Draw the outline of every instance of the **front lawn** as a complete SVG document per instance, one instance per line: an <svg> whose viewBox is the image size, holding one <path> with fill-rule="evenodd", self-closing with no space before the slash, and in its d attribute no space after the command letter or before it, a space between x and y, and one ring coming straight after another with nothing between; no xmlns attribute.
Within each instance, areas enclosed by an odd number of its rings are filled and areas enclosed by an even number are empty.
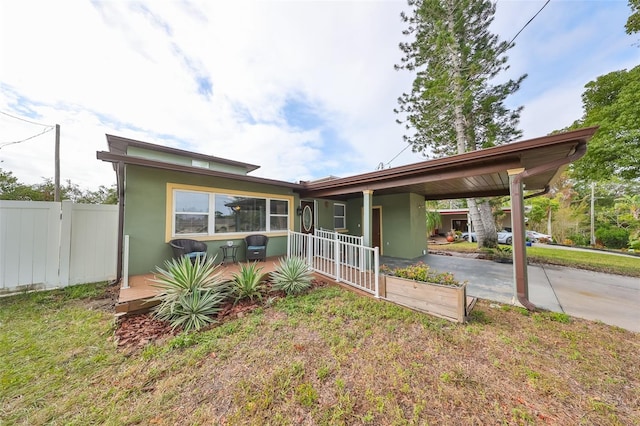
<svg viewBox="0 0 640 426"><path fill-rule="evenodd" d="M112 310L103 309L98 295L106 287L93 285L0 299L0 424L38 425L43 424L373 424L588 424L609 425L640 424L640 335L614 327L548 312L530 313L522 309L479 301L468 324L455 324L333 287L319 287L302 296L288 297L198 334L181 334L133 351L119 351L113 341L114 323Z"/></svg>
<svg viewBox="0 0 640 426"><path fill-rule="evenodd" d="M595 271L636 277L640 277L640 257L625 256L621 256L609 254L598 251L588 251L568 250L557 248L551 246L539 247L534 246L526 248L529 263L538 263L551 264ZM484 253L477 248L477 243L461 242L457 242L452 244L434 245L429 246L429 250L444 251L450 251L466 253Z"/></svg>

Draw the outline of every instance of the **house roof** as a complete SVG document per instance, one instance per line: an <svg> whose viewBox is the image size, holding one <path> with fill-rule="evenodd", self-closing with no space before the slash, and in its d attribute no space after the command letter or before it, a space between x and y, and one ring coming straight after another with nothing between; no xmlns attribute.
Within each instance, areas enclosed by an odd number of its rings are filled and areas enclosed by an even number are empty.
<svg viewBox="0 0 640 426"><path fill-rule="evenodd" d="M198 160L212 162L245 169L247 174L248 173L257 169L261 166L222 158L164 146L108 134L106 135L110 153L127 155L128 147L133 147L185 157Z"/></svg>
<svg viewBox="0 0 640 426"><path fill-rule="evenodd" d="M301 193L302 197L323 198L350 198L350 195L369 190L373 190L375 195L405 193L409 192L423 195L429 200L509 195L509 170L522 168L537 171L522 179L526 190L544 190L564 170L579 147L585 145L596 131L597 126L556 134L466 153L353 176L326 181L306 182ZM544 167L562 159L567 159L567 164L549 167Z"/></svg>
<svg viewBox="0 0 640 426"><path fill-rule="evenodd" d="M241 181L279 186L299 191L303 187L299 184L222 171L187 165L171 163L166 161L128 155L127 146L133 146L154 151L183 156L205 161L210 161L237 167L243 167L249 172L260 167L254 165L192 152L124 138L106 134L110 151L97 151L97 159L104 161L114 163L114 168L117 163L127 164L174 171L224 178Z"/></svg>
<svg viewBox="0 0 640 426"><path fill-rule="evenodd" d="M508 170L521 169L536 171L522 178L526 190L544 190L566 167L579 148L583 148L596 131L597 126L556 134L447 157L341 178L322 179L315 181L293 183L195 167L126 155L126 145L199 159L246 167L248 171L255 170L257 166L114 136L107 135L110 152L98 151L98 159L114 163L119 162L175 171L226 178L242 181L275 185L290 188L304 197L346 199L361 195L363 191L372 190L375 195L393 194L410 192L422 195L429 200L510 195ZM555 165L561 163L564 158L567 164Z"/></svg>

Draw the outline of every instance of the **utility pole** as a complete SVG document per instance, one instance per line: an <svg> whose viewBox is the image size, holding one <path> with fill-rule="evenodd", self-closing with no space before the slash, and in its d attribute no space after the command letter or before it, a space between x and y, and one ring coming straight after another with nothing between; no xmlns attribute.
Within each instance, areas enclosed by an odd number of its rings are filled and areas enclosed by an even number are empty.
<svg viewBox="0 0 640 426"><path fill-rule="evenodd" d="M594 247L596 242L595 239L594 224L594 220L595 212L594 214L595 196L595 182L591 182L591 191L590 214L590 244Z"/></svg>
<svg viewBox="0 0 640 426"><path fill-rule="evenodd" d="M54 183L55 187L54 192L54 202L60 202L60 125L56 123L55 128L55 169L54 174L55 172Z"/></svg>

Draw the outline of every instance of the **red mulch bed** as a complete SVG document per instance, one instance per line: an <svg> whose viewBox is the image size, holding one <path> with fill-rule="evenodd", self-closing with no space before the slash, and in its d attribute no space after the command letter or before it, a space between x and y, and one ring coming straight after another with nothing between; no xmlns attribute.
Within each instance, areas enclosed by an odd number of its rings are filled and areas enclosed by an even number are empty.
<svg viewBox="0 0 640 426"><path fill-rule="evenodd" d="M175 335L178 330L172 330L169 323L155 319L150 312L139 314L127 315L119 318L115 335L115 339L119 348L126 349L131 349L143 347L150 342Z"/></svg>
<svg viewBox="0 0 640 426"><path fill-rule="evenodd" d="M114 338L119 349L128 350L136 350L141 348L151 342L157 341L174 336L179 333L182 329L172 329L169 323L155 319L152 313L148 312L146 313L132 314L123 316L118 319L117 326L114 334ZM218 322L209 327L214 327L225 321L241 318L262 305L261 300L244 300L235 304L232 302L227 302L222 308L217 317ZM269 298L281 298L285 296L284 292L269 292ZM326 285L326 282L314 280L313 287L320 287Z"/></svg>

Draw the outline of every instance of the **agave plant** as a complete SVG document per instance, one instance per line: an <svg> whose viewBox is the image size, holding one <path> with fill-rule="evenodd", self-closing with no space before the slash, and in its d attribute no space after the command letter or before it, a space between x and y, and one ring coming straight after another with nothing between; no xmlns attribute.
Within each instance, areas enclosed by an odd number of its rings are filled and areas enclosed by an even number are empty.
<svg viewBox="0 0 640 426"><path fill-rule="evenodd" d="M234 293L236 304L239 300L247 298L252 301L256 298L262 301L262 294L265 289L265 285L263 279L262 267L257 267L256 263L241 264L238 272L233 274L233 280L231 285L233 295Z"/></svg>
<svg viewBox="0 0 640 426"><path fill-rule="evenodd" d="M223 281L221 273L217 271L218 265L215 264L215 258L197 258L194 263L187 256L179 259L173 259L165 262L165 270L157 266L158 275L153 285L161 290L159 294L150 300L161 302L153 308L154 315L159 319L170 322L173 328L181 327L186 331L197 330L214 321L213 317L219 310L229 294L229 286L227 282Z"/></svg>
<svg viewBox="0 0 640 426"><path fill-rule="evenodd" d="M155 316L160 319L171 323L172 328L182 327L185 332L193 330L198 330L207 325L215 321L214 316L220 311L222 303L226 300L227 294L219 291L212 290L198 291L180 296L175 304L169 309L158 309Z"/></svg>
<svg viewBox="0 0 640 426"><path fill-rule="evenodd" d="M289 257L280 261L275 270L270 275L272 282L272 290L282 290L288 295L301 293L311 287L313 277L313 273L302 257Z"/></svg>

